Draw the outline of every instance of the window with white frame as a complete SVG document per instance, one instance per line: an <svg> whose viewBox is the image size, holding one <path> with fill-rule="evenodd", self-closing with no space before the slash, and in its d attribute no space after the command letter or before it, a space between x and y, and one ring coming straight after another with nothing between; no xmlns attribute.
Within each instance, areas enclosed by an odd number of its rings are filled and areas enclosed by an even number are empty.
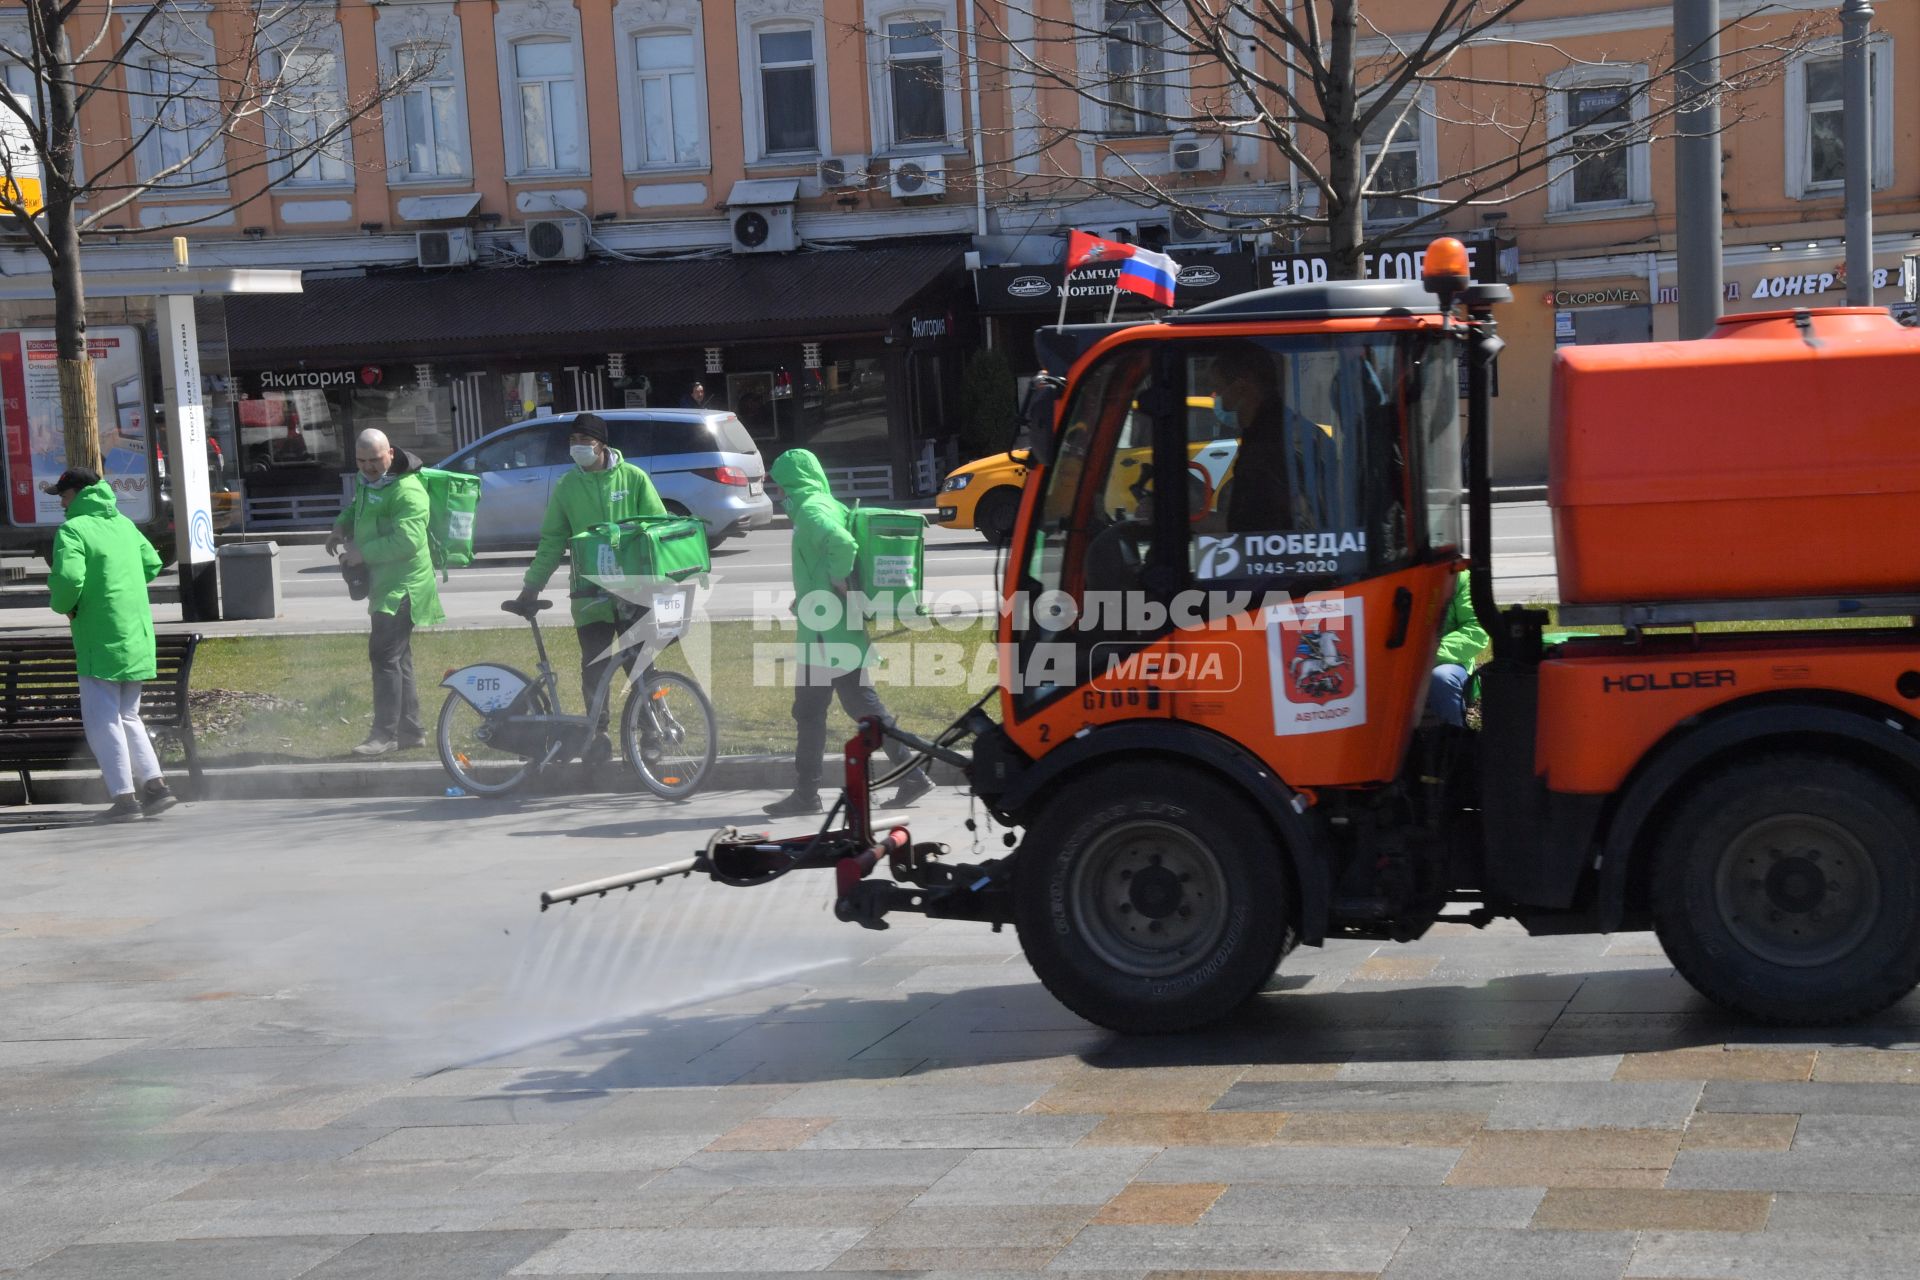
<svg viewBox="0 0 1920 1280"><path fill-rule="evenodd" d="M1167 70L1168 29L1155 5L1137 0L1103 0L1104 73L1099 92L1106 102L1106 131L1115 135L1165 132L1168 93Z"/></svg>
<svg viewBox="0 0 1920 1280"><path fill-rule="evenodd" d="M393 50L393 70L396 78L411 78L392 109L397 118L401 156L397 175L409 179L450 179L466 177L468 169L459 88L451 52L445 44L414 43Z"/></svg>
<svg viewBox="0 0 1920 1280"><path fill-rule="evenodd" d="M223 169L219 143L220 107L217 80L187 58L156 54L137 63L132 74L140 86L135 107L136 129L141 140L136 153L141 178L162 187L204 185L219 180Z"/></svg>
<svg viewBox="0 0 1920 1280"><path fill-rule="evenodd" d="M761 28L754 33L757 59L763 153L770 156L785 153L813 153L820 150L817 103L819 69L816 57L816 31L813 27L795 28Z"/></svg>
<svg viewBox="0 0 1920 1280"><path fill-rule="evenodd" d="M1786 86L1787 104L1787 194L1796 198L1831 197L1842 193L1847 170L1844 94L1846 69L1843 44L1835 39L1816 44L1806 55L1789 64ZM1872 124L1873 187L1885 187L1893 182L1892 111L1892 72L1894 63L1890 39L1880 34L1868 39L1870 117Z"/></svg>
<svg viewBox="0 0 1920 1280"><path fill-rule="evenodd" d="M1643 67L1596 66L1579 68L1548 78L1549 131L1552 154L1549 185L1549 212L1565 214L1616 211L1651 203L1651 177L1646 134L1647 102Z"/></svg>
<svg viewBox="0 0 1920 1280"><path fill-rule="evenodd" d="M639 127L637 168L700 164L705 157L705 123L701 105L701 78L698 67L701 50L691 31L656 31L637 34L632 39L633 77Z"/></svg>
<svg viewBox="0 0 1920 1280"><path fill-rule="evenodd" d="M883 29L885 81L890 142L893 147L946 139L949 133L946 98L946 50L941 23L936 17L904 16L888 19Z"/></svg>
<svg viewBox="0 0 1920 1280"><path fill-rule="evenodd" d="M268 111L270 140L281 183L286 186L335 185L351 183L350 145L342 60L339 50L320 40L273 52L269 60L273 68Z"/></svg>
<svg viewBox="0 0 1920 1280"><path fill-rule="evenodd" d="M6 60L0 67L0 89L4 90L11 106L0 106L0 176L10 180L37 179L41 176L40 158L34 146L30 122L38 116L38 83L30 67L18 61Z"/></svg>
<svg viewBox="0 0 1920 1280"><path fill-rule="evenodd" d="M1377 196L1366 201L1365 220L1369 223L1406 221L1419 215L1423 207L1415 195L1434 181L1434 126L1424 93L1415 99L1398 101L1383 109L1364 130L1362 145L1363 167L1372 174L1367 190L1402 194Z"/></svg>
<svg viewBox="0 0 1920 1280"><path fill-rule="evenodd" d="M579 86L574 44L567 40L555 38L533 38L517 41L512 48L513 91L512 108L517 114L520 148L517 173L578 172L584 167L585 149L579 109Z"/></svg>

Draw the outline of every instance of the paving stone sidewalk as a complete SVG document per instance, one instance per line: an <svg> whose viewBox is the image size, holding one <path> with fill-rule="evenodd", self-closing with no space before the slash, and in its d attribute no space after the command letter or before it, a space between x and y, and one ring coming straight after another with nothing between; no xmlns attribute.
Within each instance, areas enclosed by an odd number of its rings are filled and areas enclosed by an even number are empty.
<svg viewBox="0 0 1920 1280"><path fill-rule="evenodd" d="M1412 946L1346 943L1295 952L1262 998L1229 1025L1197 1036L1126 1040L1088 1026L1051 1001L1020 957L1013 932L909 920L874 934L832 920L825 874L741 892L693 879L537 915L538 890L682 856L723 823L750 820L768 795L736 792L673 808L628 797L543 798L521 804L389 798L186 805L163 820L118 829L77 826L72 808L0 811L0 1277L344 1278L807 1273L984 1276L1042 1271L1139 1278L1200 1274L1402 1280L1913 1277L1920 1260L1920 1000L1857 1027L1781 1032L1727 1020L1680 983L1650 936L1528 939L1512 928L1445 928ZM915 833L969 847L965 800L943 792L916 810Z"/></svg>

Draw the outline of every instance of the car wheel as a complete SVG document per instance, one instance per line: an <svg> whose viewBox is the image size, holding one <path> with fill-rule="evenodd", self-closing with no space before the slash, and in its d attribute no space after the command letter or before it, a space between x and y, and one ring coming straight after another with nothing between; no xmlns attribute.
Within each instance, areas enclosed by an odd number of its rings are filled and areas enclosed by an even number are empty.
<svg viewBox="0 0 1920 1280"><path fill-rule="evenodd" d="M1011 540L1019 507L1020 491L1005 485L983 496L976 508L974 525L977 531L991 543L1004 544Z"/></svg>

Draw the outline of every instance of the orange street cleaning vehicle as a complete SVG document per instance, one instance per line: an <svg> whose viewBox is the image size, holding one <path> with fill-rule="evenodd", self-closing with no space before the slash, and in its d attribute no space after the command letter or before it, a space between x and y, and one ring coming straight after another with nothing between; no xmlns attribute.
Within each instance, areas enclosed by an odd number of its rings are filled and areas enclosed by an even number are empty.
<svg viewBox="0 0 1920 1280"><path fill-rule="evenodd" d="M1543 610L1495 607L1490 574L1489 393L1504 286L1470 284L1462 247L1444 239L1428 250L1425 282L1333 282L1248 293L1143 324L1043 330L1042 365L1067 372L1040 411L1004 588L997 718L980 706L922 751L956 766L1008 835L1002 856L970 859L875 818L868 806L877 723L848 745L844 824L789 838L723 833L682 863L549 893L549 903L696 870L744 886L810 866L835 870L839 918L879 928L894 911L1015 926L1034 970L1064 1005L1124 1032L1170 1032L1218 1020L1260 990L1292 947L1338 937L1412 941L1440 922L1514 919L1535 936L1653 928L1681 973L1717 1004L1763 1021L1830 1022L1873 1014L1913 989L1920 966L1920 452L1910 421L1920 337L1872 310L1810 310L1730 317L1705 341L1566 349L1554 368L1551 493L1565 623L1605 633L1555 637ZM1422 715L1442 620L1461 570L1493 645L1469 728ZM1157 476L1187 475L1192 397L1211 397L1215 435L1235 448L1229 484L1134 482L1132 506L1113 507L1113 468L1145 446Z"/></svg>

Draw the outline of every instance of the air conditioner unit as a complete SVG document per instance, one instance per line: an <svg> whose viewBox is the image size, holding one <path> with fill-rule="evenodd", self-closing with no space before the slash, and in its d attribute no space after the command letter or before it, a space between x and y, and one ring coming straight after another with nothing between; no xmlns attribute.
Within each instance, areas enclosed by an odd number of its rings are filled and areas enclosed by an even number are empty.
<svg viewBox="0 0 1920 1280"><path fill-rule="evenodd" d="M769 205L737 206L729 211L732 252L740 254L786 252L798 247L793 204L773 204Z"/></svg>
<svg viewBox="0 0 1920 1280"><path fill-rule="evenodd" d="M867 157L858 155L828 157L819 162L817 176L823 187L837 189L861 186L866 181L868 161Z"/></svg>
<svg viewBox="0 0 1920 1280"><path fill-rule="evenodd" d="M446 268L470 265L474 258L474 233L466 227L449 229L421 231L416 234L416 250L417 264L423 268Z"/></svg>
<svg viewBox="0 0 1920 1280"><path fill-rule="evenodd" d="M944 196L946 189L945 161L943 156L931 155L891 161L889 168L890 193L896 198L910 198Z"/></svg>
<svg viewBox="0 0 1920 1280"><path fill-rule="evenodd" d="M1222 144L1219 138L1188 138L1175 138L1169 145L1170 161L1175 172L1182 173L1219 171L1223 165Z"/></svg>
<svg viewBox="0 0 1920 1280"><path fill-rule="evenodd" d="M1224 239L1228 233L1209 226L1203 217L1185 209L1174 211L1172 218L1172 241L1186 243Z"/></svg>
<svg viewBox="0 0 1920 1280"><path fill-rule="evenodd" d="M587 224L578 218L530 219L525 225L526 254L534 262L578 261L585 258L587 247Z"/></svg>

